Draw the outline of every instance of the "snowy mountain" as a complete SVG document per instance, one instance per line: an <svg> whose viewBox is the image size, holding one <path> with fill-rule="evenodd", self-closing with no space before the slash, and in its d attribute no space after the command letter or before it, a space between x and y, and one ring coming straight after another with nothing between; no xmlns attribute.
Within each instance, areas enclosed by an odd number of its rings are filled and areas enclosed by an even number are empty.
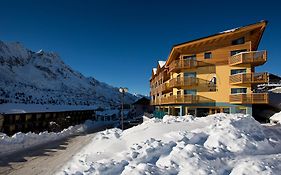
<svg viewBox="0 0 281 175"><path fill-rule="evenodd" d="M120 99L121 95L117 88L111 86L101 82L91 77L86 77L74 70L63 62L58 54L51 52L45 52L42 50L34 52L26 48L19 42L11 43L7 43L0 41L0 104L7 103L45 104L60 105L77 105L94 106L104 108L113 109L120 105ZM128 93L125 96L125 103L131 103L135 101L137 97Z"/></svg>

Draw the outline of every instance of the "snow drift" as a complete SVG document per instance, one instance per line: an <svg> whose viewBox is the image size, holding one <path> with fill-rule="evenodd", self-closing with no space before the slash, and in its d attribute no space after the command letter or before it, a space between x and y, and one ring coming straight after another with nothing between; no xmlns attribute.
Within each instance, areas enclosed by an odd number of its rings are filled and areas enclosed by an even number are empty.
<svg viewBox="0 0 281 175"><path fill-rule="evenodd" d="M71 135L77 134L88 131L88 130L106 125L112 124L112 122L104 122L106 121L99 122L95 122L90 120L86 120L83 124L72 126L62 131L57 133L51 132L42 132L38 134L30 132L28 133L20 133L22 132L17 133L10 137L3 133L0 133L0 156L2 156L8 154L28 148L47 143L51 141L53 141L61 139L67 137Z"/></svg>
<svg viewBox="0 0 281 175"><path fill-rule="evenodd" d="M117 129L113 129L101 132L69 162L65 166L58 174L163 174L278 174L281 169L281 137L279 133L280 127L272 129L261 125L250 116L241 114L216 114L201 118L194 118L190 116L179 117L165 116L162 120L154 118L146 121L140 125L124 131Z"/></svg>

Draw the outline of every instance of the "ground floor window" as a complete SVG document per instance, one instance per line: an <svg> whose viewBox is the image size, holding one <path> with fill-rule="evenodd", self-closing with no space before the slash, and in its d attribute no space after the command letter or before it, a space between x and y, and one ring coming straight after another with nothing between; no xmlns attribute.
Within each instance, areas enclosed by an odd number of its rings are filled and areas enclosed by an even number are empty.
<svg viewBox="0 0 281 175"><path fill-rule="evenodd" d="M236 113L239 113L246 114L247 111L246 108L238 107L236 109Z"/></svg>
<svg viewBox="0 0 281 175"><path fill-rule="evenodd" d="M223 108L223 113L225 113L229 114L230 112L230 108Z"/></svg>

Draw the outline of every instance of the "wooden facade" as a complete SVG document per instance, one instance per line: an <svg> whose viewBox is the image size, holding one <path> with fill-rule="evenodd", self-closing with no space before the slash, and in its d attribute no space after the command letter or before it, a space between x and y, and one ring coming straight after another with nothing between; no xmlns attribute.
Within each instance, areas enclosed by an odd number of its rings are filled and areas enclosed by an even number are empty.
<svg viewBox="0 0 281 175"><path fill-rule="evenodd" d="M76 110L74 111L70 111L48 112L34 112L30 113L0 114L0 132L7 133L5 134L11 135L17 132L31 132L54 131L56 132L70 126L82 123L86 120L90 119L92 120L96 120L95 110ZM52 126L52 122L56 124L56 126Z"/></svg>
<svg viewBox="0 0 281 175"><path fill-rule="evenodd" d="M152 72L152 76L150 80L150 85L151 105L153 105L160 111L175 115L181 115L188 114L189 110L193 111L199 108L206 108L210 111L217 111L212 109L221 109L219 111L227 111L234 113L243 111L250 114L252 110L252 104L264 104L268 103L268 95L255 93L253 90L258 83L264 83L268 82L268 73L255 73L255 67L262 65L267 61L267 50L258 51L258 46L261 39L267 23L265 20L257 23L242 27L184 43L173 46L164 66L158 65Z"/></svg>

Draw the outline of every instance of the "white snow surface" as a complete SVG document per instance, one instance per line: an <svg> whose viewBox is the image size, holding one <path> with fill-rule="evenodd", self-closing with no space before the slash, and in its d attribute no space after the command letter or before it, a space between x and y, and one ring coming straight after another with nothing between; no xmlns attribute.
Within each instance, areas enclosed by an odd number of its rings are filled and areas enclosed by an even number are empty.
<svg viewBox="0 0 281 175"><path fill-rule="evenodd" d="M272 123L276 123L281 124L281 110L279 113L275 113L274 115L270 117L270 122Z"/></svg>
<svg viewBox="0 0 281 175"><path fill-rule="evenodd" d="M240 114L225 114L221 113L201 118L194 118L190 116L177 117L173 116L166 116L162 119L148 119L142 124L123 131L115 128L98 133L96 137L67 163L58 174L100 174L104 175L117 174L127 175L150 174L213 174L279 174L281 170L281 127L267 128L256 121L251 116Z"/></svg>
<svg viewBox="0 0 281 175"><path fill-rule="evenodd" d="M54 133L56 132L42 132L38 134L30 132L28 133L20 133L22 132L17 133L10 137L3 133L0 133L0 156L2 156L13 153L14 152L24 150L24 149L47 143L51 141L53 141L61 139L69 136L75 134L81 133L94 128L110 124L113 122L111 121L98 121L98 122L90 120L86 120L83 124L72 126L60 132Z"/></svg>
<svg viewBox="0 0 281 175"><path fill-rule="evenodd" d="M221 33L226 33L233 32L240 28L241 27L236 27L238 28L235 28L227 30L220 32Z"/></svg>
<svg viewBox="0 0 281 175"><path fill-rule="evenodd" d="M157 68L153 68L153 74L155 75L157 71Z"/></svg>

